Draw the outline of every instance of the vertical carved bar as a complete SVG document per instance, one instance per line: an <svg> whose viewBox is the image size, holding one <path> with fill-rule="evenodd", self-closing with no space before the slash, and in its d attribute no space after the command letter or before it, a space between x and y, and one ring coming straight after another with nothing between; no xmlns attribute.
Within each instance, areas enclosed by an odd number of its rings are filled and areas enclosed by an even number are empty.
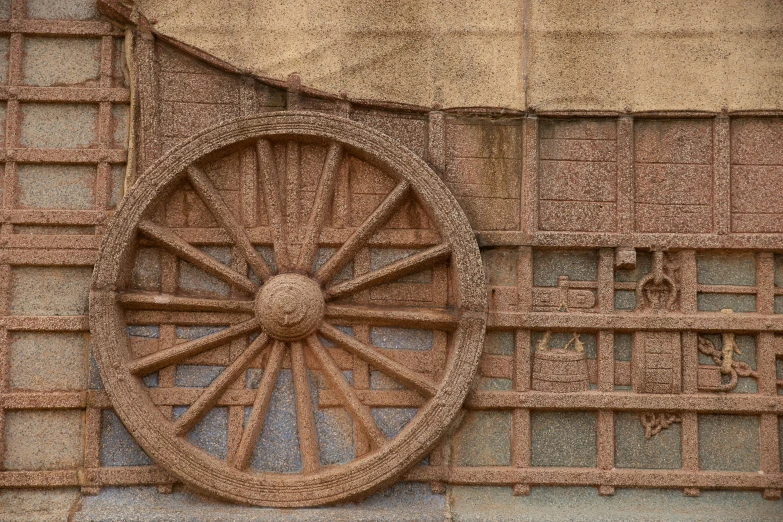
<svg viewBox="0 0 783 522"><path fill-rule="evenodd" d="M635 227L634 182L634 122L631 116L621 116L617 122L617 232L632 232Z"/></svg>
<svg viewBox="0 0 783 522"><path fill-rule="evenodd" d="M4 168L4 190L2 198L2 208L8 211L16 206L18 190L17 181L17 166L14 151L19 145L21 118L20 103L15 93L10 92L6 106L6 162ZM8 82L9 86L15 86L21 84L22 76L23 36L19 33L12 33L9 38L9 47ZM25 13L25 3L17 0L12 6L11 19L23 18ZM7 234L13 233L13 227L11 223L3 222L0 226L0 233Z"/></svg>
<svg viewBox="0 0 783 522"><path fill-rule="evenodd" d="M614 390L614 336L613 331L606 330L598 332L597 340L598 348L598 390L602 392L610 392Z"/></svg>
<svg viewBox="0 0 783 522"><path fill-rule="evenodd" d="M295 74L290 74L287 80L286 107L289 110L297 110L301 109L301 79L299 75Z"/></svg>
<svg viewBox="0 0 783 522"><path fill-rule="evenodd" d="M682 441L682 467L683 471L699 471L698 438L698 417L696 413L690 412L683 412L681 425ZM686 496L699 496L700 492L699 488L687 487L683 491Z"/></svg>
<svg viewBox="0 0 783 522"><path fill-rule="evenodd" d="M696 254L694 250L686 250L678 253L680 282L680 308L683 313L688 314L695 314L697 311L697 282L696 259Z"/></svg>
<svg viewBox="0 0 783 522"><path fill-rule="evenodd" d="M731 203L730 192L730 121L727 115L723 114L716 117L713 124L713 154L714 202L714 231L718 234L728 234L730 230Z"/></svg>
<svg viewBox="0 0 783 522"><path fill-rule="evenodd" d="M287 229L292 237L294 232L298 230L298 224L300 221L300 172L301 150L298 142L290 141L286 143L285 177L286 181L285 183L286 191L285 206L287 221Z"/></svg>
<svg viewBox="0 0 783 522"><path fill-rule="evenodd" d="M523 139L523 167L521 189L521 204L520 215L521 231L532 234L538 230L538 180L539 156L538 116L528 116L524 118Z"/></svg>
<svg viewBox="0 0 783 522"><path fill-rule="evenodd" d="M683 393L688 394L695 394L698 390L698 337L696 333L691 331L682 332L682 349L683 353L682 366L683 375L682 380Z"/></svg>
<svg viewBox="0 0 783 522"><path fill-rule="evenodd" d="M597 412L596 436L597 446L596 464L599 469L604 470L610 470L614 468L615 447L614 426L614 415L612 411L602 410ZM615 487L606 485L600 485L598 489L599 495L604 496L614 495L615 491Z"/></svg>
<svg viewBox="0 0 783 522"><path fill-rule="evenodd" d="M599 257L597 279L598 288L597 297L598 311L603 314L613 312L614 308L614 249L608 248L601 248L599 251Z"/></svg>
<svg viewBox="0 0 783 522"><path fill-rule="evenodd" d="M430 165L436 172L439 176L443 177L445 173L446 153L446 131L445 116L443 112L439 111L431 111L428 116L428 137L427 158Z"/></svg>
<svg viewBox="0 0 783 522"><path fill-rule="evenodd" d="M98 468L101 466L100 457L100 436L102 428L102 410L98 408L92 407L88 404L85 415L84 452L84 467L88 469L93 468ZM93 484L89 479L93 474L87 473L86 475L88 482L82 485L81 490L82 494L87 495L97 495L100 491L100 484Z"/></svg>
<svg viewBox="0 0 783 522"><path fill-rule="evenodd" d="M531 411L527 408L517 408L512 411L511 455L512 465L516 468L529 468L531 461ZM514 362L512 379L513 387L516 392L525 392L530 390L531 370L531 330L521 329L515 332ZM517 248L516 280L517 290L517 309L521 312L529 312L532 308L532 249L527 246ZM530 485L526 483L518 483L513 486L513 495L528 495L530 491Z"/></svg>
<svg viewBox="0 0 783 522"><path fill-rule="evenodd" d="M760 416L760 468L766 475L781 475L780 462L780 456L778 416L774 414L764 414ZM763 492L764 498L770 500L779 500L783 493L780 488L766 488Z"/></svg>
<svg viewBox="0 0 783 522"><path fill-rule="evenodd" d="M255 154L251 147L242 151L240 158L241 180L241 196L242 218L243 222L246 227L254 227L258 224L259 208L258 171Z"/></svg>
<svg viewBox="0 0 783 522"><path fill-rule="evenodd" d="M247 77L242 77L239 89L239 106L241 115L245 116L254 114L258 112L258 99L256 91L256 82L253 78Z"/></svg>
<svg viewBox="0 0 783 522"><path fill-rule="evenodd" d="M0 328L0 398L9 391L10 351L10 336L7 328ZM6 440L5 433L6 419L5 410L2 405L4 401L0 400L0 470L5 469L4 462L5 462ZM8 265L0 265L0 275L6 276L10 272ZM8 290L5 283L0 289L3 293L3 296L7 295ZM0 310L0 315L7 315L7 310ZM8 278L2 278L3 281L8 281Z"/></svg>
<svg viewBox="0 0 783 522"><path fill-rule="evenodd" d="M107 162L100 162L97 167L97 175L94 190L95 209L102 211L108 209L111 196L111 165ZM113 119L111 102L100 102L98 110L98 121L97 130L99 146L102 149L110 149L113 144ZM113 79L112 74L114 55L114 39L110 36L103 36L101 43L100 74L100 84L102 88L111 88ZM105 225L100 225L96 227L96 234L103 234L105 230Z"/></svg>
<svg viewBox="0 0 783 522"><path fill-rule="evenodd" d="M139 104L139 114L140 124L137 128L138 132L137 141L139 145L139 171L143 172L153 164L160 154L159 131L159 66L156 54L156 45L154 35L147 31L142 30L136 39L135 60L138 65L137 88Z"/></svg>
<svg viewBox="0 0 783 522"><path fill-rule="evenodd" d="M774 314L774 255L770 252L761 252L756 254L756 285L757 289L756 302L756 311L761 314Z"/></svg>

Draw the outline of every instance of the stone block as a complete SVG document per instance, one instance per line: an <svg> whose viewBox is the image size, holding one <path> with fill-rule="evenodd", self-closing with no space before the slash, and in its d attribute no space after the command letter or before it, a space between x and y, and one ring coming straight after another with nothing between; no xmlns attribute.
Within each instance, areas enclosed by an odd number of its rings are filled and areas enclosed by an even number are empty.
<svg viewBox="0 0 783 522"><path fill-rule="evenodd" d="M539 201L539 229L545 231L566 231L577 232L581 231L598 232L608 232L616 230L616 204L608 202L580 202L576 204L566 201Z"/></svg>
<svg viewBox="0 0 783 522"><path fill-rule="evenodd" d="M540 287L550 287L557 286L557 280L559 276L568 276L569 280L584 281L595 281L597 277L598 253L594 250L533 250L533 285Z"/></svg>
<svg viewBox="0 0 783 522"><path fill-rule="evenodd" d="M446 151L447 157L475 158L521 158L522 144L522 126L518 123L512 123L490 120L446 117Z"/></svg>
<svg viewBox="0 0 783 522"><path fill-rule="evenodd" d="M5 37L0 37L0 84L4 84L8 82L9 55L10 41L6 35Z"/></svg>
<svg viewBox="0 0 783 522"><path fill-rule="evenodd" d="M663 520L686 522L708 521L721 522L735 522L741 520L752 520L756 522L774 522L780 520L783 510L780 502L772 502L764 499L757 492L709 490L702 490L700 497L686 497L677 489L655 489L617 488L613 496L601 496L594 487L532 487L528 496L514 496L510 487L454 486L451 491L451 515L454 522L562 522L578 520L588 520L592 522L657 522Z"/></svg>
<svg viewBox="0 0 783 522"><path fill-rule="evenodd" d="M712 190L707 188L712 187L712 120L674 120L645 119L636 121L634 125L635 175L635 199L637 206L636 229L641 232L708 232L712 230Z"/></svg>
<svg viewBox="0 0 783 522"><path fill-rule="evenodd" d="M10 18L12 0L0 0L0 19L6 19Z"/></svg>
<svg viewBox="0 0 783 522"><path fill-rule="evenodd" d="M87 148L95 144L97 137L96 129L97 105L87 104L24 103L21 106L22 120L20 138L21 145L25 147L54 149Z"/></svg>
<svg viewBox="0 0 783 522"><path fill-rule="evenodd" d="M237 78L232 75L217 73L213 70L206 74L180 71L173 71L164 69L161 74L161 99L165 101L210 104L239 104L239 87L240 83Z"/></svg>
<svg viewBox="0 0 783 522"><path fill-rule="evenodd" d="M370 341L372 345L385 349L398 350L429 351L433 348L434 331L427 330L393 327L370 327Z"/></svg>
<svg viewBox="0 0 783 522"><path fill-rule="evenodd" d="M27 225L16 225L14 228L14 232L18 234L43 235L95 235L95 227L89 226L75 226L45 225L40 226L36 225L29 226Z"/></svg>
<svg viewBox="0 0 783 522"><path fill-rule="evenodd" d="M409 116L402 114L396 114L385 111L366 110L358 108L351 111L351 119L358 122L367 124L389 136L393 137L420 157L425 157L427 144L428 126L427 119L416 116Z"/></svg>
<svg viewBox="0 0 783 522"><path fill-rule="evenodd" d="M49 315L53 316L86 315L88 311L88 300L92 269L88 267L52 267L23 266L11 268L11 299L10 310L13 315Z"/></svg>
<svg viewBox="0 0 783 522"><path fill-rule="evenodd" d="M481 251L482 259L485 272L486 280L488 286L516 286L516 266L518 259L518 254L512 249L495 248Z"/></svg>
<svg viewBox="0 0 783 522"><path fill-rule="evenodd" d="M574 161L542 160L540 166L539 197L544 200L577 201L601 201L612 202L616 200L616 183L617 167L614 162L602 162L590 161L578 162Z"/></svg>
<svg viewBox="0 0 783 522"><path fill-rule="evenodd" d="M636 301L636 295L634 291L622 290L616 290L614 296L614 308L617 310L624 310L631 311L635 309L637 304Z"/></svg>
<svg viewBox="0 0 783 522"><path fill-rule="evenodd" d="M752 416L728 415L699 415L698 420L699 452L699 465L702 470L725 471L756 471L760 469L759 428L759 418Z"/></svg>
<svg viewBox="0 0 783 522"><path fill-rule="evenodd" d="M180 102L162 102L160 110L162 116L160 130L161 134L167 137L176 138L173 143L177 142L186 137L190 136L195 132L212 126L222 121L234 118L239 116L239 105L190 103Z"/></svg>
<svg viewBox="0 0 783 522"><path fill-rule="evenodd" d="M511 379L499 378L480 377L478 381L478 389L484 391L511 391L513 384Z"/></svg>
<svg viewBox="0 0 783 522"><path fill-rule="evenodd" d="M83 450L83 412L79 410L51 410L47 411L31 410L9 411L6 415L6 441L5 468L11 470L39 470L72 469L81 465Z"/></svg>
<svg viewBox="0 0 783 522"><path fill-rule="evenodd" d="M441 522L446 509L445 496L433 494L427 484L401 482L358 502L318 508L305 508L293 510L262 508L235 505L202 497L186 489L177 489L171 494L161 494L153 487L103 487L98 495L82 498L82 509L74 514L75 522L192 522L212 522L220 520L229 520L233 522L278 522L282 520L294 522L397 522L401 520L411 520L412 513L416 522Z"/></svg>
<svg viewBox="0 0 783 522"><path fill-rule="evenodd" d="M100 39L39 37L26 37L24 41L24 55L22 71L22 81L25 85L46 86L96 86L100 75L100 63L101 43Z"/></svg>
<svg viewBox="0 0 783 522"><path fill-rule="evenodd" d="M113 411L108 409L102 411L102 428L100 442L100 461L102 466L142 466L151 465L152 461L139 446Z"/></svg>
<svg viewBox="0 0 783 522"><path fill-rule="evenodd" d="M88 343L86 334L58 332L14 332L11 337L10 356L10 376L9 383L11 388L41 391L50 390L84 390L87 385L87 361Z"/></svg>
<svg viewBox="0 0 783 522"><path fill-rule="evenodd" d="M80 496L78 488L21 489L4 488L0 489L0 518L4 522L61 522L67 519L70 512L78 501Z"/></svg>
<svg viewBox="0 0 783 522"><path fill-rule="evenodd" d="M780 466L780 470L783 471L783 415L778 418L778 426L779 444Z"/></svg>
<svg viewBox="0 0 783 522"><path fill-rule="evenodd" d="M614 357L616 361L631 362L632 346L632 334L616 333L614 335Z"/></svg>
<svg viewBox="0 0 783 522"><path fill-rule="evenodd" d="M539 177L539 228L543 230L564 231L613 231L616 227L617 175L616 159L617 155L616 122L608 119L581 119L577 120L541 120L539 127L540 148Z"/></svg>
<svg viewBox="0 0 783 522"><path fill-rule="evenodd" d="M507 411L469 411L452 439L452 454L453 464L459 466L510 466L511 413Z"/></svg>
<svg viewBox="0 0 783 522"><path fill-rule="evenodd" d="M678 469L682 467L681 442L681 426L678 422L673 424L668 428L663 430L649 439L645 438L644 428L640 422L638 412L619 412L614 414L615 426L615 467L620 468L659 469Z"/></svg>
<svg viewBox="0 0 783 522"><path fill-rule="evenodd" d="M486 331L484 345L484 352L488 354L499 355L513 355L515 346L515 336L513 331Z"/></svg>
<svg viewBox="0 0 783 522"><path fill-rule="evenodd" d="M696 255L697 271L697 280L698 284L715 285L756 286L756 270L755 255L751 253L703 252Z"/></svg>
<svg viewBox="0 0 783 522"><path fill-rule="evenodd" d="M124 195L124 188L126 168L122 165L113 165L111 169L111 191L110 195L109 208L115 209Z"/></svg>
<svg viewBox="0 0 783 522"><path fill-rule="evenodd" d="M736 312L756 312L756 296L747 294L719 294L698 292L697 297L697 307L698 311L716 312L725 309L730 309Z"/></svg>
<svg viewBox="0 0 783 522"><path fill-rule="evenodd" d="M531 414L531 465L538 467L594 467L596 462L596 414L591 412L558 412L536 411Z"/></svg>
<svg viewBox="0 0 783 522"><path fill-rule="evenodd" d="M96 167L84 165L49 165L23 164L18 166L17 176L18 198L18 204L23 207L30 208L89 209L94 208L94 185L96 177Z"/></svg>
<svg viewBox="0 0 783 522"><path fill-rule="evenodd" d="M115 104L112 108L113 141L115 146L124 148L128 148L128 130L129 122L128 118L129 112L129 106L122 104Z"/></svg>
<svg viewBox="0 0 783 522"><path fill-rule="evenodd" d="M56 20L60 19L77 20L85 20L97 18L98 14L95 0L68 0L66 3L61 0L27 0L27 14L29 18L47 19Z"/></svg>
<svg viewBox="0 0 783 522"><path fill-rule="evenodd" d="M638 119L634 125L634 141L635 161L643 163L689 164L710 164L712 160L712 119L684 119L680 120L672 119Z"/></svg>

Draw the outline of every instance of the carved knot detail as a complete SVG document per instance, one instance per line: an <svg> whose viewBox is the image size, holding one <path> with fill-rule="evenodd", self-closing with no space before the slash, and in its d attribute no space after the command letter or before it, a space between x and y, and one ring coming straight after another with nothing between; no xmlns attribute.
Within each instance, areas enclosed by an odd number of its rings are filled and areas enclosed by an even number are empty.
<svg viewBox="0 0 783 522"><path fill-rule="evenodd" d="M322 320L325 306L323 295L319 285L310 278L296 274L283 274L271 278L258 293L255 305L258 316L265 331L270 335L278 339L289 341L302 339L313 333Z"/></svg>

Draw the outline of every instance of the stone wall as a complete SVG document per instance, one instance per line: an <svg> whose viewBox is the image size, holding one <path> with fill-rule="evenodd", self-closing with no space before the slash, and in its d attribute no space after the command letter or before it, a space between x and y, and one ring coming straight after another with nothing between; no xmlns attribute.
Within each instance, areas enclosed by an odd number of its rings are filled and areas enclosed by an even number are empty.
<svg viewBox="0 0 783 522"><path fill-rule="evenodd" d="M394 108L311 92L294 76L285 82L260 81L213 59L200 59L164 36L131 26L132 54L124 55L125 30L98 13L94 0L16 0L0 2L0 51L4 40L8 56L0 69L3 128L2 218L0 232L0 520L203 520L207 519L398 520L482 520L567 519L569 511L606 519L655 519L664 504L674 518L780 520L783 483L783 321L783 250L779 243L783 212L776 189L783 176L783 119L761 109L778 108L776 90L763 100L739 89L734 106L724 92L705 95L707 107L688 99L617 97L626 90L579 77L579 68L542 67L558 81L532 76L528 99L549 111L518 113ZM490 312L478 377L455 430L398 483L357 504L292 512L224 504L195 494L150 460L114 413L91 353L87 299L98 246L124 193L126 161L135 161L129 183L189 136L230 118L277 111L301 109L346 117L387 134L427 162L455 196L475 232L484 263ZM228 296L231 287L150 244L137 252L130 285L146 292L173 289L189 295ZM587 390L570 396L531 391L533 360L541 346L563 347L575 333L584 347ZM225 350L159 371L144 380L170 416L183 413L170 400L181 388L206 388L237 354ZM291 371L285 369L268 419L274 429L261 436L268 447L252 457L259 470L293 469L302 464L290 450ZM418 407L391 380L348 358L339 360L365 392L397 401L373 408L374 421L390 436L406 425ZM351 333L424 368L445 354L445 339L430 331L372 327ZM241 150L211 162L209 174L236 215L251 226L270 228L260 202L241 190L248 176ZM362 439L332 393L320 386L318 427L332 442L320 459L335 464L353 456ZM357 168L337 187L345 209L330 225L349 231L390 188L373 171ZM241 401L217 407L189 436L193 443L223 458L235 446L244 415ZM372 271L423 248L431 223L413 204L392 225L409 249L375 245L362 260ZM160 219L187 237L203 237L215 224L193 190L174 191ZM126 330L136 353L154 353L162 343L192 340L215 332L173 321L139 322ZM428 302L447 298L445 269L416 274L371 299ZM715 360L696 348L708 342L720 352L727 332L736 335L736 360L750 368L727 393L717 393ZM661 334L654 342L681 351L680 366L656 382L638 364L648 330ZM643 285L658 265L679 291L670 313L647 314ZM531 33L530 64L539 63L558 30L543 24ZM316 185L306 180L286 208L304 217ZM221 264L236 262L226 244L212 240L198 246ZM675 411L670 425L650 438L643 415ZM527 6L536 20L575 18L552 7L534 2ZM240 393L258 386L264 364L251 368ZM582 40L562 39L551 56L567 56ZM639 392L651 382L679 392L657 396ZM746 23L774 23L776 13L767 5L750 9L773 11ZM582 83L607 96L581 95ZM725 20L718 7L704 18ZM629 24L634 18L623 9L617 16ZM677 113L637 111L683 109Z"/></svg>

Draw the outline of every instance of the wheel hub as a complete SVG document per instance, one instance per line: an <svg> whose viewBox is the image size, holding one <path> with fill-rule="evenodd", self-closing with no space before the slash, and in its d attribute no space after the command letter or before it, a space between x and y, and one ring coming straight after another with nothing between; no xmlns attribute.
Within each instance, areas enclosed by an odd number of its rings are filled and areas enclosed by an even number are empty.
<svg viewBox="0 0 783 522"><path fill-rule="evenodd" d="M323 319L325 304L324 297L319 285L308 277L296 274L282 274L269 279L258 293L255 303L255 309L263 327L268 334L278 339L288 341L301 340L314 332Z"/></svg>

